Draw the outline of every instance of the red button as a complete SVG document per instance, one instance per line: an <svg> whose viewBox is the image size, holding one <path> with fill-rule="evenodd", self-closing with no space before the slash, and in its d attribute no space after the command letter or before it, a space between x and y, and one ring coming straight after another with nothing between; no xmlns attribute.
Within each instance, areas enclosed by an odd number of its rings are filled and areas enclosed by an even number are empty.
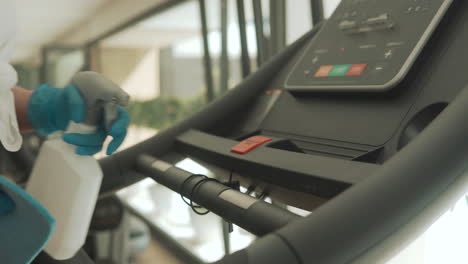
<svg viewBox="0 0 468 264"><path fill-rule="evenodd" d="M320 66L320 67L316 73L315 72L315 77L327 77L332 69L333 69L334 66L332 65L327 65L325 66Z"/></svg>
<svg viewBox="0 0 468 264"><path fill-rule="evenodd" d="M357 76L361 75L363 71L364 71L367 66L367 64L353 64L348 71L346 75L349 76Z"/></svg>
<svg viewBox="0 0 468 264"><path fill-rule="evenodd" d="M260 136L253 136L241 142L232 148L231 147L231 151L240 154L245 154L251 151L261 145L272 140L271 138Z"/></svg>

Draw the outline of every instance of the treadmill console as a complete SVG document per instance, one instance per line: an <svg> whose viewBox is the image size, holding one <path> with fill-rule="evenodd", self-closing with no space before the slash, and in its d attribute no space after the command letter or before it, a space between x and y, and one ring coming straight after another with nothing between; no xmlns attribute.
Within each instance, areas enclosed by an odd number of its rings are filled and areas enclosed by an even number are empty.
<svg viewBox="0 0 468 264"><path fill-rule="evenodd" d="M290 90L301 91L382 91L391 89L404 78L435 29L443 17L453 0L343 0L334 13L308 47L291 71L286 81L285 87Z"/></svg>

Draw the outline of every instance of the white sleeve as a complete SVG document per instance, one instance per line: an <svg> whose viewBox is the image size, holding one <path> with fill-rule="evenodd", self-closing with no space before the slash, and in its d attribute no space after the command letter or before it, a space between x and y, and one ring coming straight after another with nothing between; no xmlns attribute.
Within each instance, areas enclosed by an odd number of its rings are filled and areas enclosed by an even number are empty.
<svg viewBox="0 0 468 264"><path fill-rule="evenodd" d="M9 63L15 47L16 27L16 10L14 6L14 2L9 0L0 0L0 141L5 148L10 151L17 151L20 149L22 142L22 138L18 126L14 101L14 97L11 89L17 84L18 78L16 71Z"/></svg>

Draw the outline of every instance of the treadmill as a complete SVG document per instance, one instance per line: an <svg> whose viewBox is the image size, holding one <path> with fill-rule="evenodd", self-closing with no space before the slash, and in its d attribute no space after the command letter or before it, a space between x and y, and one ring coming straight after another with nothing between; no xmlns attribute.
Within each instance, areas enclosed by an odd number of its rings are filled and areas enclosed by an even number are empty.
<svg viewBox="0 0 468 264"><path fill-rule="evenodd" d="M295 42L236 87L189 118L145 141L99 161L105 175L101 190L103 197L148 177L186 197L192 206L198 205L260 237L253 244L216 262L220 264L255 263L281 263L296 264L385 263L425 230L452 204L468 191L468 125L466 112L468 108L468 44L468 1L444 0L343 0L331 17ZM272 199L313 212L306 218L240 191L233 182L237 182L252 191L267 193ZM173 165L188 157L210 169L216 177L210 178L183 170ZM75 259L66 263L90 263L81 251Z"/></svg>

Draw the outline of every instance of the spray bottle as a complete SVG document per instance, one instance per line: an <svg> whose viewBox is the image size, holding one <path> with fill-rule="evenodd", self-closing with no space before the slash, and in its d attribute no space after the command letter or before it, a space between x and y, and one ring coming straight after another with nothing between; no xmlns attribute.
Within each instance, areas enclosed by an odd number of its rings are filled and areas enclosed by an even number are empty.
<svg viewBox="0 0 468 264"><path fill-rule="evenodd" d="M41 148L29 181L26 190L46 208L55 219L57 224L55 232L45 247L45 251L52 257L58 260L62 260L72 258L84 244L93 212L98 196L103 174L98 163L93 157L75 155L75 146L67 144L61 137L55 137L47 140ZM126 106L130 97L115 84L97 73L91 72L81 72L74 76L72 82L78 89L87 107L85 122L77 124L71 121L66 132L73 133L94 133L99 123L103 120L108 131L118 116L116 105Z"/></svg>

